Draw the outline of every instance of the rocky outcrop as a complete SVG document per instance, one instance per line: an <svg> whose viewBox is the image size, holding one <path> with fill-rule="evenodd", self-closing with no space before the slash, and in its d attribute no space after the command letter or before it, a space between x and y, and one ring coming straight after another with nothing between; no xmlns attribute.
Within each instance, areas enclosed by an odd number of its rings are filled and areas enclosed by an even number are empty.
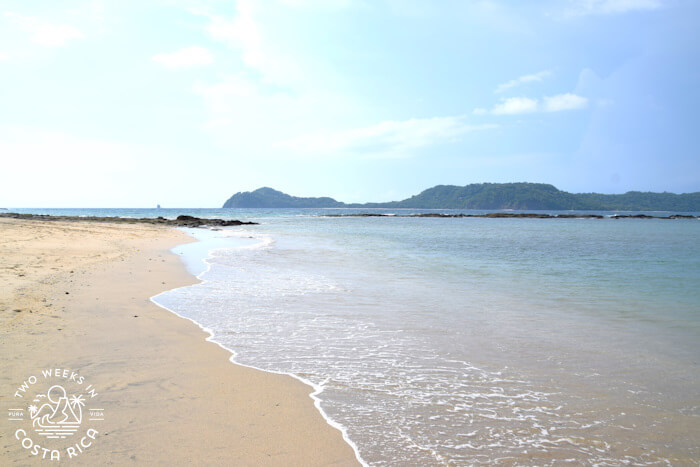
<svg viewBox="0 0 700 467"><path fill-rule="evenodd" d="M172 221L174 225L190 227L213 226L228 226L251 225L257 225L257 222L246 222L238 220L227 220L214 218L212 219L201 218L185 215L181 215ZM157 219L163 219L162 217Z"/></svg>
<svg viewBox="0 0 700 467"><path fill-rule="evenodd" d="M324 217L377 217L444 218L515 218L558 219L604 219L605 216L597 214L561 214L553 215L541 213L521 213L499 212L476 214L455 214L433 213L407 214L360 213L352 214L330 214L322 216ZM608 217L614 219L698 219L698 217L690 215L680 215L676 214L668 216L652 216L641 214L635 215L613 215Z"/></svg>
<svg viewBox="0 0 700 467"><path fill-rule="evenodd" d="M202 218L186 215L179 216L175 219L167 219L163 217L151 218L102 217L94 216L85 217L75 216L59 216L36 214L4 213L0 213L0 217L7 218L48 221L72 221L93 222L154 224L181 227L199 227L210 226L215 227L249 225L257 225L257 222L246 222L238 220L212 219Z"/></svg>

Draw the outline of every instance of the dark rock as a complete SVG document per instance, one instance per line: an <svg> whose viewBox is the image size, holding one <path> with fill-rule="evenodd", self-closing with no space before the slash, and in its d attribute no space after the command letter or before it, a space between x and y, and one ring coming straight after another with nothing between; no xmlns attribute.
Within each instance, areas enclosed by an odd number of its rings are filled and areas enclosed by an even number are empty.
<svg viewBox="0 0 700 467"><path fill-rule="evenodd" d="M584 218L601 219L605 217L601 215L591 214L559 214L554 217L561 218Z"/></svg>
<svg viewBox="0 0 700 467"><path fill-rule="evenodd" d="M604 219L605 216L597 214L559 214L555 215L539 213L494 212L482 214L455 214L433 213L407 214L396 214L368 213L346 214L328 214L321 217L395 217L399 218L403 217L434 218L517 218L540 219ZM651 216L643 214L635 215L613 215L609 218L618 219L630 218L633 219L696 219L696 216L688 215L674 215L666 217L655 216Z"/></svg>
<svg viewBox="0 0 700 467"><path fill-rule="evenodd" d="M0 217L30 220L51 221L75 221L94 222L125 223L158 224L182 227L223 226L257 225L257 222L245 222L237 220L212 219L200 218L186 215L182 215L173 220L161 217L155 218L134 218L112 217L101 217L91 216L87 217L71 216L58 216L34 214L4 213L0 213Z"/></svg>
<svg viewBox="0 0 700 467"><path fill-rule="evenodd" d="M631 218L638 219L668 219L668 217L663 217L651 216L643 214L638 214L634 215L612 215L611 218L616 219L627 219Z"/></svg>

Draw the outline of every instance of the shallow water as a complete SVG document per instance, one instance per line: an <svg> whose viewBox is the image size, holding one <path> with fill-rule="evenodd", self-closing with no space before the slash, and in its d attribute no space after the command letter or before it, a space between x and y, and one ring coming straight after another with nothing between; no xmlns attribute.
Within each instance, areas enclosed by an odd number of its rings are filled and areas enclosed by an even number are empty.
<svg viewBox="0 0 700 467"><path fill-rule="evenodd" d="M589 220L375 218L327 218L315 216L326 211L196 210L185 213L203 216L229 216L262 221L262 225L213 231L191 230L203 243L183 245L175 250L205 282L158 295L157 302L213 331L216 341L236 352L236 361L256 367L295 374L324 389L320 396L324 412L347 429L363 460L372 465L561 464L697 464L700 460L700 286L700 223L696 220ZM211 249L206 272L201 259Z"/></svg>
<svg viewBox="0 0 700 467"><path fill-rule="evenodd" d="M698 461L697 440L700 433L699 384L700 224L693 222L572 220L551 222L517 219L334 219L301 217L223 233L237 238L254 236L260 243L212 252L204 283L161 295L157 301L213 330L216 340L236 352L236 361L266 369L294 373L324 388L321 405L330 417L345 426L364 460L371 464L559 463L564 461L606 464Z"/></svg>

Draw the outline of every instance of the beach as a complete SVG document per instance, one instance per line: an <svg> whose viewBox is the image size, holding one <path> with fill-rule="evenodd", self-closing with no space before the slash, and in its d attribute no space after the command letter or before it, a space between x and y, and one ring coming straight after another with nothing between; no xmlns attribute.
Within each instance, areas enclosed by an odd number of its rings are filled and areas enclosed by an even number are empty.
<svg viewBox="0 0 700 467"><path fill-rule="evenodd" d="M194 240L179 230L161 226L57 221L53 222L0 219L0 354L3 358L0 386L3 416L0 420L0 444L2 464L35 465L41 461L42 451L35 455L16 435L19 428L30 431L27 421L8 420L5 411L27 404L15 395L23 381L48 369L79 375L89 382L105 416L92 422L93 436L70 461L78 465L128 464L329 465L356 465L355 454L340 432L325 421L309 396L313 388L291 377L252 369L229 362L230 353L216 344L205 340L208 336L200 327L152 303L149 298L169 289L197 283L170 248ZM69 456L61 447L61 461Z"/></svg>
<svg viewBox="0 0 700 467"><path fill-rule="evenodd" d="M262 1L51 2L11 1L0 13L0 161L0 467L8 465L419 466L700 466L700 159L697 148L700 2L667 0L467 1L458 2Z"/></svg>

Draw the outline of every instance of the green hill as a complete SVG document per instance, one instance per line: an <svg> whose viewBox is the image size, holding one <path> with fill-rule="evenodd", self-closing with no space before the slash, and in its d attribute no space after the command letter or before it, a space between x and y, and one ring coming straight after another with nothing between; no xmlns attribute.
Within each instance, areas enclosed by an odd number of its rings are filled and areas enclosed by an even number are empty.
<svg viewBox="0 0 700 467"><path fill-rule="evenodd" d="M385 203L346 204L327 197L317 198L306 198L294 197L269 188L261 188L252 192L238 192L225 202L223 208L332 208L337 207L366 208L464 209L499 210L503 209L524 210L602 210L639 211L700 211L700 192L684 194L639 192L634 191L618 195L599 194L595 193L574 194L559 190L552 185L535 183L483 183L464 186L442 185L435 186L405 200Z"/></svg>
<svg viewBox="0 0 700 467"><path fill-rule="evenodd" d="M614 195L606 195L594 193L578 194L576 196L583 201L595 205L601 206L600 210L623 210L646 211L700 211L700 192L681 194L677 194L665 192L661 193L631 191L624 194Z"/></svg>
<svg viewBox="0 0 700 467"><path fill-rule="evenodd" d="M483 184L473 184L462 187L441 185L426 190L419 194L395 204L396 207L413 208L429 208L438 209L448 207L456 209L503 209L526 210L557 210L586 209L586 205L578 200L575 195L558 190L553 185L530 183L515 183L497 184L485 183Z"/></svg>
<svg viewBox="0 0 700 467"><path fill-rule="evenodd" d="M336 207L343 207L344 203L339 202L327 197L315 198L310 198L294 197L268 187L264 187L251 192L240 192L235 194L224 203L223 208L313 208Z"/></svg>

